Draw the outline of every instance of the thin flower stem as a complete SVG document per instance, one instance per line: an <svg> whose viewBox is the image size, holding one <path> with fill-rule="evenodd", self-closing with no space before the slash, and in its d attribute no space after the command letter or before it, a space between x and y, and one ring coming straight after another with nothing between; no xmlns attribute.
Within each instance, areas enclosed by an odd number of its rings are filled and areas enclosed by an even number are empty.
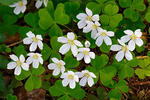
<svg viewBox="0 0 150 100"><path fill-rule="evenodd" d="M74 31L70 28L65 25L61 24L58 24L62 26L63 26L74 33Z"/></svg>
<svg viewBox="0 0 150 100"><path fill-rule="evenodd" d="M16 45L22 42L22 40L18 41L9 45L5 46L8 48Z"/></svg>

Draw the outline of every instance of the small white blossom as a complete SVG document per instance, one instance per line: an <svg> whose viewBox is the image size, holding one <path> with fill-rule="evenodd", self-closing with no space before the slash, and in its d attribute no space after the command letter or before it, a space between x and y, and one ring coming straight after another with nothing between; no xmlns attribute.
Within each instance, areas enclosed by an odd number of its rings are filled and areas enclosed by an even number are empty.
<svg viewBox="0 0 150 100"><path fill-rule="evenodd" d="M72 89L76 87L76 82L79 82L79 79L77 75L75 75L75 73L71 71L69 71L67 72L62 74L61 77L62 79L63 77L62 84L65 88L69 83L69 87Z"/></svg>
<svg viewBox="0 0 150 100"><path fill-rule="evenodd" d="M79 19L80 20L77 25L78 25L78 28L81 29L85 27L89 22L95 21L99 21L99 15L98 14L94 15L93 14L91 10L87 8L86 9L86 14L84 13L80 13L77 15L77 19Z"/></svg>
<svg viewBox="0 0 150 100"><path fill-rule="evenodd" d="M139 47L143 45L143 42L141 38L142 34L141 30L139 29L137 29L137 31L136 29L134 33L132 30L125 30L124 32L126 35L122 37L121 36L121 41L123 41L125 43L129 41L128 46L129 44L129 46L133 51L135 49L135 45L136 43Z"/></svg>
<svg viewBox="0 0 150 100"><path fill-rule="evenodd" d="M24 13L26 9L27 1L28 0L20 0L22 1L17 1L19 2L12 4L14 5L10 5L10 7L15 7L14 12L16 15L20 14L20 12Z"/></svg>
<svg viewBox="0 0 150 100"><path fill-rule="evenodd" d="M29 56L26 61L29 65L30 64L32 63L34 68L38 68L39 67L39 63L43 64L43 62L42 55L38 53L28 53L27 55Z"/></svg>
<svg viewBox="0 0 150 100"><path fill-rule="evenodd" d="M86 40L85 43L85 47L88 48L89 48L91 44L90 43L90 42Z"/></svg>
<svg viewBox="0 0 150 100"><path fill-rule="evenodd" d="M95 74L91 72L87 71L89 70L84 70L81 72L77 72L74 74L78 75L79 79L80 77L81 79L79 83L81 86L85 86L86 84L87 82L90 87L94 84L94 82L93 78L96 78Z"/></svg>
<svg viewBox="0 0 150 100"><path fill-rule="evenodd" d="M127 60L132 60L133 59L132 55L130 51L132 51L132 49L130 49L128 45L124 45L126 44L124 43L118 39L119 44L122 44L120 45L112 45L110 49L113 51L119 51L116 55L116 57L115 57L118 62L122 60L124 57L124 55Z"/></svg>
<svg viewBox="0 0 150 100"><path fill-rule="evenodd" d="M99 48L102 44L103 43L103 39L107 46L108 45L112 45L112 42L110 37L113 37L114 36L114 32L110 31L107 31L103 29L102 28L96 36L97 40L96 38L96 44Z"/></svg>
<svg viewBox="0 0 150 100"><path fill-rule="evenodd" d="M15 69L14 74L16 75L20 75L21 73L21 66L24 70L28 71L29 70L29 66L26 62L25 64L25 59L23 55L20 55L19 59L16 55L12 54L11 56L10 54L10 57L13 61L7 64L7 69Z"/></svg>
<svg viewBox="0 0 150 100"><path fill-rule="evenodd" d="M52 61L55 62L48 65L48 69L53 70L54 70L53 73L54 76L57 76L60 72L63 73L64 73L65 69L65 65L64 67L65 63L65 62L61 60L58 60L58 59L54 57L53 59L52 57Z"/></svg>
<svg viewBox="0 0 150 100"><path fill-rule="evenodd" d="M31 51L35 51L37 48L38 47L42 50L43 49L43 45L42 40L43 40L41 35L37 35L35 36L30 30L27 34L28 37L24 39L23 38L23 43L26 44L31 44L29 50Z"/></svg>
<svg viewBox="0 0 150 100"><path fill-rule="evenodd" d="M83 46L80 41L76 40L75 41L75 36L73 32L68 32L67 34L67 38L63 36L64 37L58 37L58 40L57 41L65 44L61 46L59 50L59 52L63 55L67 53L70 49L71 48L72 53L75 57L77 55L78 51L77 46L80 47L82 47Z"/></svg>
<svg viewBox="0 0 150 100"><path fill-rule="evenodd" d="M90 32L91 30L92 32L91 31L91 36L94 40L96 37L96 36L101 29L99 26L100 26L100 23L98 22L92 23L94 22L90 22L90 24L89 22L87 26L83 28L83 32L86 33Z"/></svg>
<svg viewBox="0 0 150 100"><path fill-rule="evenodd" d="M45 7L47 7L48 0L37 0L35 6L38 10L42 5L44 2Z"/></svg>
<svg viewBox="0 0 150 100"><path fill-rule="evenodd" d="M91 62L91 59L95 59L95 53L94 52L90 52L90 48L79 48L78 50L79 52L76 57L77 57L78 62L79 61L83 59L84 58L85 63L88 64Z"/></svg>

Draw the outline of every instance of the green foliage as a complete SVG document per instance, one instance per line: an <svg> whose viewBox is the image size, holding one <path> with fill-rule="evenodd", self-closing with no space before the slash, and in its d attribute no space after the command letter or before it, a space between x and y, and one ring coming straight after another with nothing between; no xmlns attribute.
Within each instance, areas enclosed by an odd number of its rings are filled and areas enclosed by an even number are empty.
<svg viewBox="0 0 150 100"><path fill-rule="evenodd" d="M25 47L24 46L20 44L19 46L13 48L13 52L19 57L22 53L25 57L27 56L27 52Z"/></svg>
<svg viewBox="0 0 150 100"><path fill-rule="evenodd" d="M6 98L8 99L6 100L17 100L17 97L11 94L8 94Z"/></svg>
<svg viewBox="0 0 150 100"><path fill-rule="evenodd" d="M33 68L32 66L32 75L41 75L45 70L43 66L41 65L40 64L38 68Z"/></svg>
<svg viewBox="0 0 150 100"><path fill-rule="evenodd" d="M18 80L23 80L30 76L31 74L31 72L29 71L21 70L21 74L19 75L17 75L14 77Z"/></svg>
<svg viewBox="0 0 150 100"><path fill-rule="evenodd" d="M9 5L14 3L20 0L0 0L0 3L4 5Z"/></svg>
<svg viewBox="0 0 150 100"><path fill-rule="evenodd" d="M52 37L50 41L50 43L52 47L53 50L59 51L59 48L63 45L61 43L57 41L58 37Z"/></svg>
<svg viewBox="0 0 150 100"><path fill-rule="evenodd" d="M101 10L101 7L103 7L99 4L94 2L90 2L87 4L87 8L91 10L92 10L93 14L100 14Z"/></svg>
<svg viewBox="0 0 150 100"><path fill-rule="evenodd" d="M51 52L51 48L46 44L43 45L43 50L41 51L42 57L44 61L48 60L49 56L50 58Z"/></svg>
<svg viewBox="0 0 150 100"><path fill-rule="evenodd" d="M72 89L63 87L61 82L63 82L59 80L55 82L54 86L50 87L49 90L50 94L53 96L62 96L58 99L61 100L71 100L70 96L76 99L80 99L84 98L85 94L85 91L77 85L75 89Z"/></svg>
<svg viewBox="0 0 150 100"><path fill-rule="evenodd" d="M5 56L1 55L0 56L0 69L5 69L6 68L9 61L8 60Z"/></svg>

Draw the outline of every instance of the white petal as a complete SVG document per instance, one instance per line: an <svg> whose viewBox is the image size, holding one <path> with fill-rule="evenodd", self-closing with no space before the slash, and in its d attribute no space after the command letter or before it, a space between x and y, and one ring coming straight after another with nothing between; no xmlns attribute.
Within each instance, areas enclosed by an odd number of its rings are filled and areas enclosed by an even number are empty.
<svg viewBox="0 0 150 100"><path fill-rule="evenodd" d="M24 40L23 38L23 43L26 44L31 44L32 43L32 39L30 38L25 38Z"/></svg>
<svg viewBox="0 0 150 100"><path fill-rule="evenodd" d="M86 8L86 13L90 16L92 16L92 11L90 9Z"/></svg>
<svg viewBox="0 0 150 100"><path fill-rule="evenodd" d="M80 20L85 19L87 15L84 13L80 13L75 17Z"/></svg>
<svg viewBox="0 0 150 100"><path fill-rule="evenodd" d="M15 69L14 74L16 75L20 75L21 73L21 67L18 67L18 65Z"/></svg>
<svg viewBox="0 0 150 100"><path fill-rule="evenodd" d="M68 74L66 73L61 73L63 74L59 77L62 78L67 78L68 76Z"/></svg>
<svg viewBox="0 0 150 100"><path fill-rule="evenodd" d="M77 47L75 46L77 45L72 45L71 48L72 53L75 57L77 55L78 51Z"/></svg>
<svg viewBox="0 0 150 100"><path fill-rule="evenodd" d="M83 77L80 81L79 83L81 86L85 86L87 81L87 77Z"/></svg>
<svg viewBox="0 0 150 100"><path fill-rule="evenodd" d="M64 65L63 67L62 65L61 72L64 73L65 69Z"/></svg>
<svg viewBox="0 0 150 100"><path fill-rule="evenodd" d="M31 51L35 51L37 48L37 43L33 42L30 46L29 50Z"/></svg>
<svg viewBox="0 0 150 100"><path fill-rule="evenodd" d="M84 20L82 20L78 22L77 25L79 29L81 29L86 26L86 21Z"/></svg>
<svg viewBox="0 0 150 100"><path fill-rule="evenodd" d="M83 28L83 32L86 33L90 32L92 30L92 26L91 25L87 25L87 26Z"/></svg>
<svg viewBox="0 0 150 100"><path fill-rule="evenodd" d="M143 45L143 40L139 38L137 40L136 38L136 43L139 47Z"/></svg>
<svg viewBox="0 0 150 100"><path fill-rule="evenodd" d="M131 30L125 30L124 33L128 35L132 35L133 33L133 31Z"/></svg>
<svg viewBox="0 0 150 100"><path fill-rule="evenodd" d="M95 14L97 15L93 15L92 17L93 21L99 21L99 15Z"/></svg>
<svg viewBox="0 0 150 100"><path fill-rule="evenodd" d="M119 45L112 45L110 49L110 50L114 51L118 51L121 50L121 46Z"/></svg>
<svg viewBox="0 0 150 100"><path fill-rule="evenodd" d="M140 29L138 29L135 31L135 35L138 37L141 37L142 35L142 33Z"/></svg>
<svg viewBox="0 0 150 100"><path fill-rule="evenodd" d="M56 76L60 73L60 69L59 68L55 68L53 72L53 75Z"/></svg>
<svg viewBox="0 0 150 100"><path fill-rule="evenodd" d="M81 42L77 40L74 40L74 44L80 47L82 47L83 46Z"/></svg>
<svg viewBox="0 0 150 100"><path fill-rule="evenodd" d="M77 75L74 75L74 80L77 82L79 82L79 79Z"/></svg>
<svg viewBox="0 0 150 100"><path fill-rule="evenodd" d="M78 61L81 61L79 60L83 59L84 55L83 53L78 53L80 54L76 54L78 55L76 56Z"/></svg>
<svg viewBox="0 0 150 100"><path fill-rule="evenodd" d="M42 5L42 1L38 0L38 2L37 0L35 6L37 9L40 8Z"/></svg>
<svg viewBox="0 0 150 100"><path fill-rule="evenodd" d="M21 54L19 58L21 62L24 62L25 61L25 57L22 55Z"/></svg>
<svg viewBox="0 0 150 100"><path fill-rule="evenodd" d="M73 32L68 32L67 34L67 38L71 40L74 40L75 36Z"/></svg>
<svg viewBox="0 0 150 100"><path fill-rule="evenodd" d="M28 57L26 61L29 65L30 64L33 62L33 58L32 57Z"/></svg>
<svg viewBox="0 0 150 100"><path fill-rule="evenodd" d="M121 41L123 41L125 43L129 41L131 39L129 35L126 35L121 37Z"/></svg>
<svg viewBox="0 0 150 100"><path fill-rule="evenodd" d="M26 33L28 37L32 38L36 36L30 31Z"/></svg>
<svg viewBox="0 0 150 100"><path fill-rule="evenodd" d="M13 69L17 66L16 63L17 62L11 62L7 64L7 69Z"/></svg>
<svg viewBox="0 0 150 100"><path fill-rule="evenodd" d="M17 56L13 54L9 56L11 57L10 58L14 61L18 61L19 60Z"/></svg>
<svg viewBox="0 0 150 100"><path fill-rule="evenodd" d="M71 89L75 88L75 85L76 87L75 81L71 81L69 84L69 85Z"/></svg>
<svg viewBox="0 0 150 100"><path fill-rule="evenodd" d="M96 44L99 48L102 44L103 42L103 37L101 36L99 36L96 40Z"/></svg>
<svg viewBox="0 0 150 100"><path fill-rule="evenodd" d="M75 72L75 76L76 75L80 78L84 76L85 75L81 72Z"/></svg>
<svg viewBox="0 0 150 100"><path fill-rule="evenodd" d="M107 34L107 35L111 37L114 36L114 32L110 31L109 31L105 33Z"/></svg>
<svg viewBox="0 0 150 100"><path fill-rule="evenodd" d="M38 68L39 66L39 62L35 60L33 62L33 66L34 68Z"/></svg>
<svg viewBox="0 0 150 100"><path fill-rule="evenodd" d="M135 42L132 40L130 40L128 44L128 49L132 51L135 49Z"/></svg>
<svg viewBox="0 0 150 100"><path fill-rule="evenodd" d="M26 6L24 6L21 8L21 12L24 13L26 9Z"/></svg>
<svg viewBox="0 0 150 100"><path fill-rule="evenodd" d="M59 60L58 59L54 57L53 59L52 57L52 61L55 63L59 63Z"/></svg>
<svg viewBox="0 0 150 100"><path fill-rule="evenodd" d="M91 34L91 38L94 39L96 39L98 33L97 32L99 31L95 30L92 30Z"/></svg>
<svg viewBox="0 0 150 100"><path fill-rule="evenodd" d="M52 70L56 68L56 64L52 63L48 65L48 69Z"/></svg>
<svg viewBox="0 0 150 100"><path fill-rule="evenodd" d="M90 72L91 77L96 78L96 75L94 73Z"/></svg>
<svg viewBox="0 0 150 100"><path fill-rule="evenodd" d="M43 45L42 41L39 40L38 43L38 47L42 50L43 49Z"/></svg>
<svg viewBox="0 0 150 100"><path fill-rule="evenodd" d="M86 64L89 64L91 61L90 57L88 56L84 56L84 60Z"/></svg>
<svg viewBox="0 0 150 100"><path fill-rule="evenodd" d="M41 64L43 64L43 60L42 57L39 57L38 60Z"/></svg>
<svg viewBox="0 0 150 100"><path fill-rule="evenodd" d="M29 65L27 63L23 63L22 68L27 71L29 70Z"/></svg>
<svg viewBox="0 0 150 100"><path fill-rule="evenodd" d="M63 43L67 43L68 41L69 40L65 37L58 37L58 40L56 41Z"/></svg>
<svg viewBox="0 0 150 100"><path fill-rule="evenodd" d="M48 0L44 0L44 4L46 8L47 6Z"/></svg>
<svg viewBox="0 0 150 100"><path fill-rule="evenodd" d="M104 43L105 41L106 45L112 45L112 43L111 39L107 36L104 37Z"/></svg>
<svg viewBox="0 0 150 100"><path fill-rule="evenodd" d="M129 51L129 49L125 54L126 59L128 60L132 60L133 59L132 55Z"/></svg>
<svg viewBox="0 0 150 100"><path fill-rule="evenodd" d="M16 6L15 10L14 8L14 12L17 16L20 12L21 11L19 6Z"/></svg>
<svg viewBox="0 0 150 100"><path fill-rule="evenodd" d="M62 84L65 88L69 83L70 82L66 79L63 79L65 80L62 80Z"/></svg>
<svg viewBox="0 0 150 100"><path fill-rule="evenodd" d="M27 0L23 0L23 4L26 5L27 4Z"/></svg>
<svg viewBox="0 0 150 100"><path fill-rule="evenodd" d="M115 57L118 62L122 60L124 57L124 52L123 51L119 51L116 55L116 57Z"/></svg>
<svg viewBox="0 0 150 100"><path fill-rule="evenodd" d="M126 44L122 41L118 39L117 39L119 43L119 44L124 45Z"/></svg>
<svg viewBox="0 0 150 100"><path fill-rule="evenodd" d="M15 3L11 5L8 6L11 7L15 7L19 4Z"/></svg>
<svg viewBox="0 0 150 100"><path fill-rule="evenodd" d="M59 61L63 64L61 65L65 65L65 62L61 60Z"/></svg>
<svg viewBox="0 0 150 100"><path fill-rule="evenodd" d="M90 77L88 79L88 84L90 87L94 84L94 80Z"/></svg>
<svg viewBox="0 0 150 100"><path fill-rule="evenodd" d="M59 50L59 52L63 55L69 51L70 49L70 45L69 44L65 44L61 46Z"/></svg>
<svg viewBox="0 0 150 100"><path fill-rule="evenodd" d="M36 35L36 38L42 41L43 39L41 35Z"/></svg>
<svg viewBox="0 0 150 100"><path fill-rule="evenodd" d="M95 53L94 52L90 52L89 55L93 60L95 57Z"/></svg>
<svg viewBox="0 0 150 100"><path fill-rule="evenodd" d="M100 26L101 25L97 20L95 23L96 26Z"/></svg>

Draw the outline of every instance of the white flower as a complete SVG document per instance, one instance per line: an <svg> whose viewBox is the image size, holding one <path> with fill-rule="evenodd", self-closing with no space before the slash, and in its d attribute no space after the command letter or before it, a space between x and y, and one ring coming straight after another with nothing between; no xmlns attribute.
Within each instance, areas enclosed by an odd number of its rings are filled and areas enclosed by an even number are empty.
<svg viewBox="0 0 150 100"><path fill-rule="evenodd" d="M20 12L24 13L26 9L27 1L28 0L20 0L22 1L17 1L19 2L12 4L14 5L10 5L10 7L15 7L14 12L17 16Z"/></svg>
<svg viewBox="0 0 150 100"><path fill-rule="evenodd" d="M78 25L78 28L81 29L87 25L87 23L94 21L99 21L99 15L98 14L94 15L93 15L91 10L87 8L86 9L86 14L84 13L80 13L77 15L77 19L79 19L80 20L77 25Z"/></svg>
<svg viewBox="0 0 150 100"><path fill-rule="evenodd" d="M77 55L78 51L77 46L82 47L83 46L80 41L76 40L75 39L74 41L75 37L74 33L70 32L67 33L67 38L65 37L58 37L58 40L57 41L65 44L61 46L59 50L59 52L63 55L67 53L70 49L71 48L72 53L75 57Z"/></svg>
<svg viewBox="0 0 150 100"><path fill-rule="evenodd" d="M86 33L90 32L91 30L92 32L91 31L91 36L94 40L96 37L96 36L101 29L99 26L100 26L100 23L98 22L92 23L94 22L90 22L90 24L89 22L87 26L83 28L83 32Z"/></svg>
<svg viewBox="0 0 150 100"><path fill-rule="evenodd" d="M79 79L80 77L81 79L79 83L81 86L85 86L86 84L87 82L90 87L94 84L94 82L93 78L96 78L95 74L91 72L87 71L89 70L84 70L81 72L77 72L74 74L78 75Z"/></svg>
<svg viewBox="0 0 150 100"><path fill-rule="evenodd" d="M114 36L114 32L110 31L108 31L101 29L97 35L96 36L97 40L96 38L96 44L99 48L102 44L103 43L103 39L107 46L108 45L112 45L112 41L111 41L110 37L113 37Z"/></svg>
<svg viewBox="0 0 150 100"><path fill-rule="evenodd" d="M71 89L75 88L76 84L76 82L79 82L79 79L77 75L75 75L75 73L71 71L69 71L67 72L62 74L61 77L61 78L65 78L62 80L62 84L65 88L69 83L69 85Z"/></svg>
<svg viewBox="0 0 150 100"><path fill-rule="evenodd" d="M31 51L35 51L37 49L37 45L41 50L43 49L43 45L42 40L43 40L41 35L37 35L35 36L30 30L27 34L28 37L24 39L23 38L23 43L26 44L31 44L29 50Z"/></svg>
<svg viewBox="0 0 150 100"><path fill-rule="evenodd" d="M33 65L34 68L38 68L39 67L39 63L43 64L43 60L41 56L43 56L41 54L37 53L28 53L27 55L29 56L26 61L28 64L34 63L33 64Z"/></svg>
<svg viewBox="0 0 150 100"><path fill-rule="evenodd" d="M133 58L131 53L129 52L133 50L131 49L130 49L128 45L126 45L121 41L118 39L118 42L122 45L112 45L110 49L113 51L119 51L116 55L116 57L115 57L118 62L122 60L124 57L125 56L127 60L132 60Z"/></svg>
<svg viewBox="0 0 150 100"><path fill-rule="evenodd" d="M78 50L79 52L76 57L77 57L78 62L79 61L83 59L84 58L85 63L88 64L91 62L91 58L94 59L95 59L95 53L94 52L90 52L90 48L79 48Z"/></svg>
<svg viewBox="0 0 150 100"><path fill-rule="evenodd" d="M53 59L52 57L52 61L55 62L48 65L48 69L53 70L54 70L53 73L54 76L57 76L60 72L63 73L64 73L65 69L64 64L65 66L65 62L61 60L58 60L58 59L54 57Z"/></svg>
<svg viewBox="0 0 150 100"><path fill-rule="evenodd" d="M16 55L12 54L11 56L10 54L10 58L14 61L7 64L7 69L15 69L14 74L16 75L20 75L21 73L21 66L24 70L28 71L29 70L29 66L26 62L25 64L25 59L23 55L20 55L19 59Z"/></svg>
<svg viewBox="0 0 150 100"><path fill-rule="evenodd" d="M35 6L37 9L41 7L44 2L45 7L47 7L48 0L37 0Z"/></svg>
<svg viewBox="0 0 150 100"><path fill-rule="evenodd" d="M135 45L136 43L139 47L143 45L143 42L141 38L140 38L142 35L142 33L140 29L137 29L137 31L136 29L134 33L132 30L125 30L124 32L126 35L122 37L121 36L121 41L123 41L125 43L129 41L128 46L129 44L130 49L131 47L133 51L135 49Z"/></svg>
<svg viewBox="0 0 150 100"><path fill-rule="evenodd" d="M90 42L86 40L85 43L85 47L88 48L89 48L91 44L90 43Z"/></svg>

